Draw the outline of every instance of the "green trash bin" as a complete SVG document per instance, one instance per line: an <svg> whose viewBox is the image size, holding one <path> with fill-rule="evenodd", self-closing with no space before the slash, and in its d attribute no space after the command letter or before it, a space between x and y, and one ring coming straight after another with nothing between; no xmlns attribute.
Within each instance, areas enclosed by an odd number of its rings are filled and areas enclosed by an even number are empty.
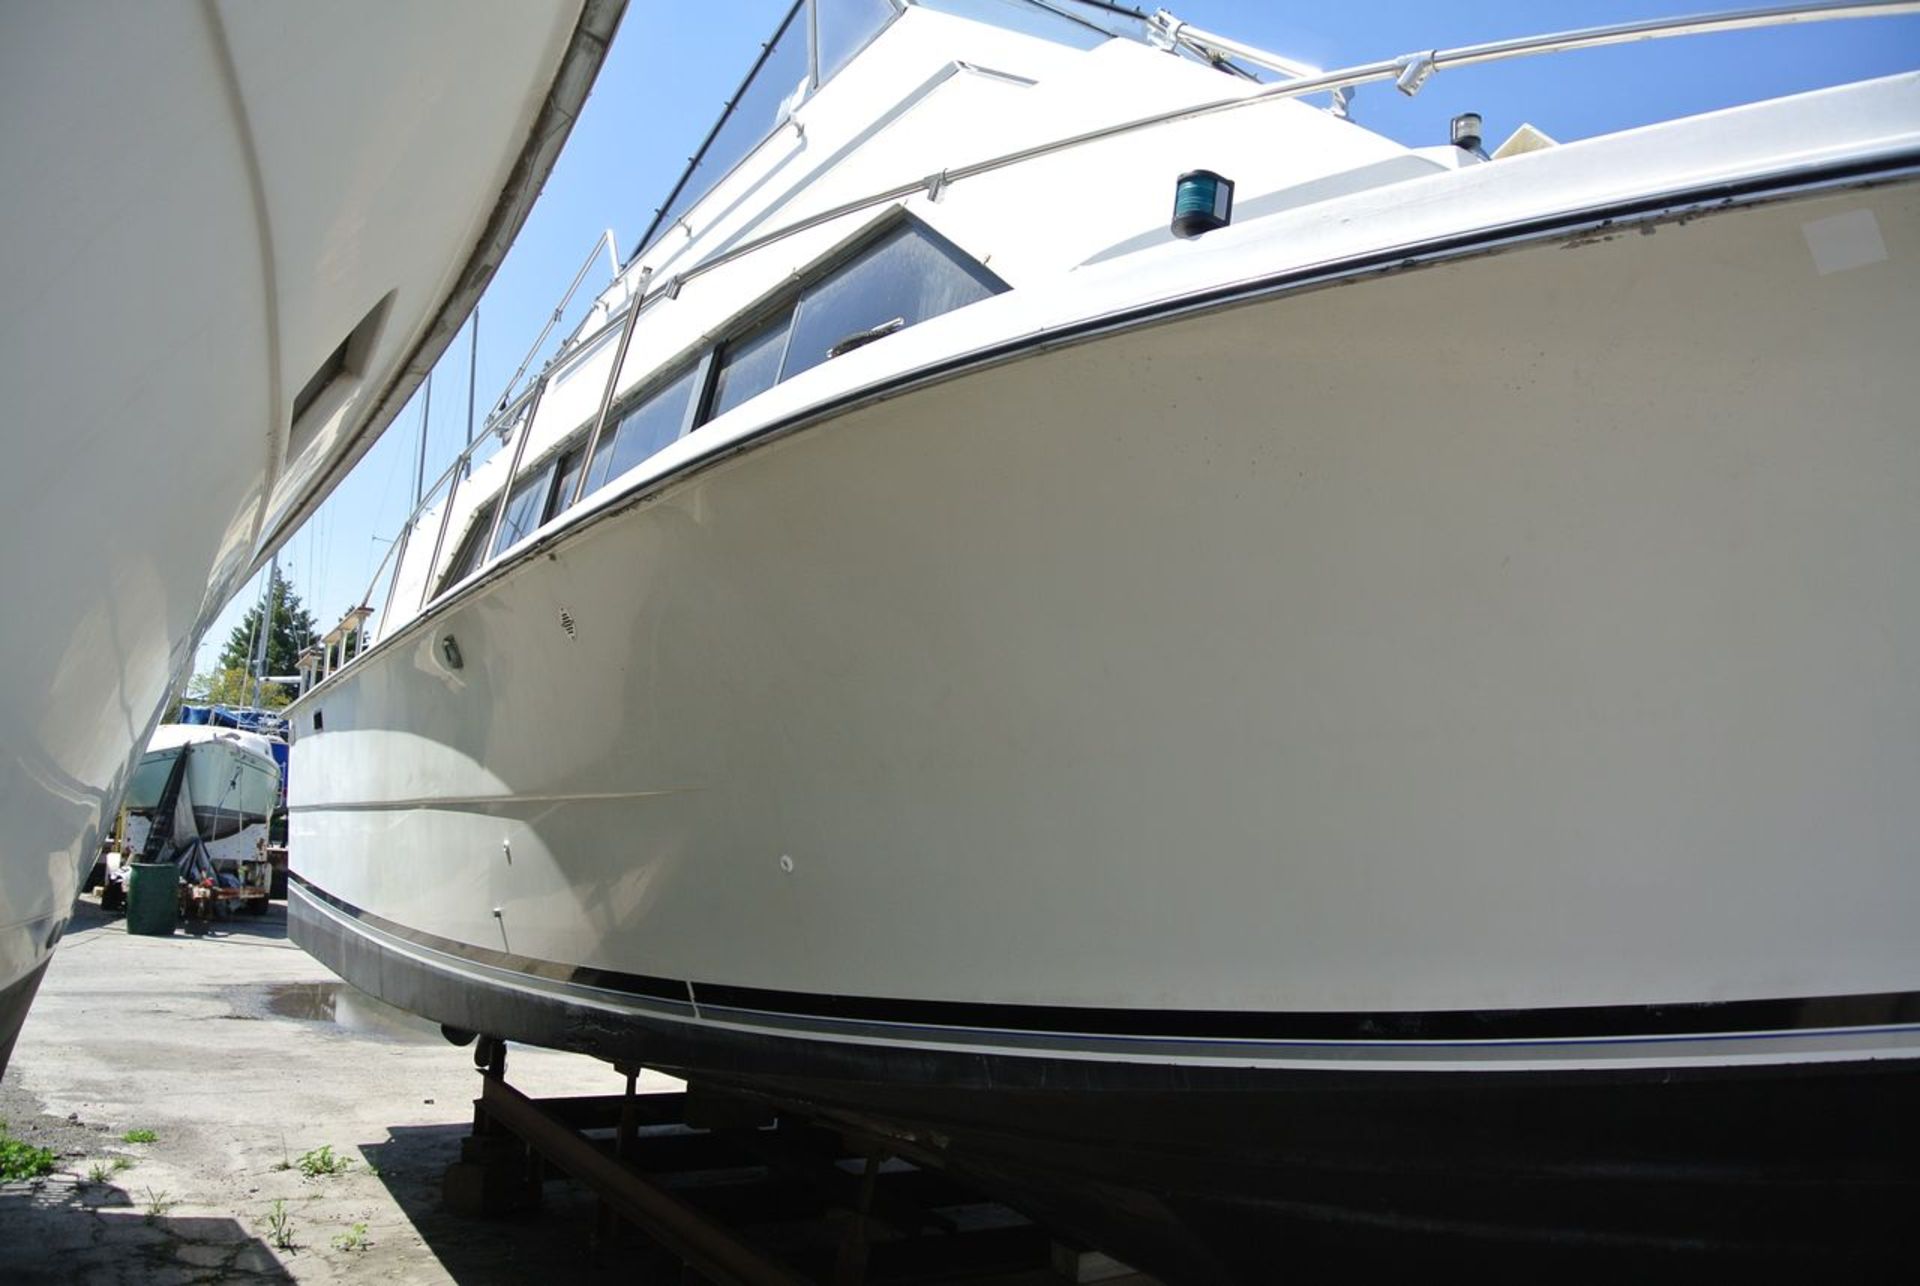
<svg viewBox="0 0 1920 1286"><path fill-rule="evenodd" d="M178 913L179 870L173 862L130 864L127 878L127 931L134 934L165 936L174 934Z"/></svg>

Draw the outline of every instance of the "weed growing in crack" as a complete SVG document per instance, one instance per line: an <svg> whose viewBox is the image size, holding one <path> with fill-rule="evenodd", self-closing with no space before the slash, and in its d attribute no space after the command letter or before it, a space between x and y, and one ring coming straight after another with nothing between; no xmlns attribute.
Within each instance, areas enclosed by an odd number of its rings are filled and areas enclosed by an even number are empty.
<svg viewBox="0 0 1920 1286"><path fill-rule="evenodd" d="M0 1182L22 1181L40 1178L54 1170L55 1156L51 1149L36 1147L16 1139L5 1133L4 1122L0 1122Z"/></svg>
<svg viewBox="0 0 1920 1286"><path fill-rule="evenodd" d="M336 1155L330 1145L324 1145L301 1155L297 1162L298 1167L303 1175L308 1178L346 1173L352 1163L349 1158Z"/></svg>
<svg viewBox="0 0 1920 1286"><path fill-rule="evenodd" d="M293 1222L283 1199L275 1199L263 1220L270 1244L277 1249L288 1251L296 1249L293 1234Z"/></svg>
<svg viewBox="0 0 1920 1286"><path fill-rule="evenodd" d="M122 1141L131 1144L156 1143L158 1136L154 1130L142 1127L127 1130L122 1136Z"/></svg>
<svg viewBox="0 0 1920 1286"><path fill-rule="evenodd" d="M153 1225L178 1203L165 1191L156 1191L150 1185L146 1189L148 1200L143 1220L149 1225Z"/></svg>
<svg viewBox="0 0 1920 1286"><path fill-rule="evenodd" d="M333 1248L346 1252L355 1252L364 1251L371 1245L366 1223L360 1222L354 1224L346 1231L336 1235L332 1240Z"/></svg>

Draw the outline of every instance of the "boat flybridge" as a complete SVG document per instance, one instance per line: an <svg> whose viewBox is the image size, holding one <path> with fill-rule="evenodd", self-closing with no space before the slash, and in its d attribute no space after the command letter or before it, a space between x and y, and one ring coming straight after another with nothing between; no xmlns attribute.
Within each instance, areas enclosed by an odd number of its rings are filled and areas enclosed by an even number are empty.
<svg viewBox="0 0 1920 1286"><path fill-rule="evenodd" d="M643 1064L879 1133L1169 1281L1271 1281L1278 1246L1296 1263L1487 1246L1556 1266L1643 1255L1873 1258L1914 1203L1920 1106L1920 791L1920 504L1913 337L1920 332L1920 75L1909 73L1559 145L1532 129L1490 149L1467 118L1449 145L1408 149L1348 119L1351 93L1502 58L1768 24L1913 12L1915 5L1811 5L1442 49L1325 73L1177 21L1074 0L824 0L796 3L659 215L557 354L521 383L412 519L370 596L377 639L293 706L292 933L350 982L451 1027Z"/></svg>
<svg viewBox="0 0 1920 1286"><path fill-rule="evenodd" d="M7 398L6 468L0 472L0 602L0 1071L141 752L211 621L379 435L462 324L529 211L598 69L625 0L540 0L512 4L427 0L341 11L287 0L148 0L138 5L12 4L0 10L0 296L9 304L0 335L0 386Z"/></svg>

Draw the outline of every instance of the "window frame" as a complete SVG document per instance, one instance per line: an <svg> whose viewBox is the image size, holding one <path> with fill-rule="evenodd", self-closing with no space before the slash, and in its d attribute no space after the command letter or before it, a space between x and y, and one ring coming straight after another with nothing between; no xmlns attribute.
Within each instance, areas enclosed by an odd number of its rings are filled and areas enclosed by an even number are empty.
<svg viewBox="0 0 1920 1286"><path fill-rule="evenodd" d="M676 204L730 118L735 104L743 97L769 59L775 46L797 18L806 24L807 73L805 87L796 109L817 94L825 83L820 79L817 0L795 0L760 50L748 72L729 97L724 108L653 215L626 262L631 263L655 245L679 221L721 186L786 124L792 115L782 116L722 172L714 176L697 195L676 211ZM908 0L887 0L894 13L845 60L850 63L905 12Z"/></svg>
<svg viewBox="0 0 1920 1286"><path fill-rule="evenodd" d="M724 337L707 348L710 359L703 381L696 389L693 404L696 411L691 427L696 427L723 413L712 410L717 393L723 355L743 341L757 337L785 312L786 330L780 341L780 352L774 367L774 380L759 392L768 391L779 383L778 375L785 362L787 347L790 342L793 310L798 298L790 283L783 283L778 291L757 301L740 315L741 319L722 328L720 332Z"/></svg>
<svg viewBox="0 0 1920 1286"><path fill-rule="evenodd" d="M703 342L697 356L670 361L639 383L635 391L617 400L609 409L595 455L604 450L610 458L617 443L619 429L626 418L645 403L664 392L684 376L692 376L687 408L683 412L678 430L667 446L686 436L695 426L704 391L711 378L712 365L718 345ZM612 482L618 475L610 473L596 485L593 480L594 461L590 457L584 464L585 484L581 491L580 502ZM582 451L593 427L591 419L569 437L580 436ZM572 507L571 498L558 512Z"/></svg>
<svg viewBox="0 0 1920 1286"><path fill-rule="evenodd" d="M745 307L706 337L692 353L685 352L658 368L610 406L594 453L614 451L621 422L637 409L684 377L691 377L691 391L676 434L660 450L684 438L715 417L711 409L722 357L729 347L758 333L768 322L784 313L787 321L774 381L764 392L782 383L799 305L809 292L904 230L919 236L993 296L1013 290L1013 286L963 247L904 206L894 206ZM592 416L496 490L476 508L473 524L490 531L495 509L512 502L516 483L550 467L547 496L537 521L512 544L485 553L455 577L460 554L475 535L470 525L432 593L433 600L518 546L535 531L575 507L572 495L562 495L559 487L568 453L585 454L594 421ZM610 473L596 484L593 479L594 459L587 456L582 462L581 503L622 476ZM836 360L829 357L809 370Z"/></svg>
<svg viewBox="0 0 1920 1286"><path fill-rule="evenodd" d="M506 489L492 493L475 508L444 570L435 583L429 602L440 597L454 586L486 565L493 556L480 551L492 530L494 515L505 499ZM462 556L470 551L474 553L468 565L462 567ZM429 575L433 575L435 570L430 568Z"/></svg>
<svg viewBox="0 0 1920 1286"><path fill-rule="evenodd" d="M709 364L693 404L698 414L682 435L715 418L712 408L717 355L742 339L754 336L766 322L785 311L788 321L775 379L765 392L782 383L799 306L808 293L904 229L916 232L988 291L989 297L1009 291L1014 287L967 250L904 206L894 206L785 281L775 290L748 305L714 333L722 337L706 348ZM836 359L828 358L809 370Z"/></svg>

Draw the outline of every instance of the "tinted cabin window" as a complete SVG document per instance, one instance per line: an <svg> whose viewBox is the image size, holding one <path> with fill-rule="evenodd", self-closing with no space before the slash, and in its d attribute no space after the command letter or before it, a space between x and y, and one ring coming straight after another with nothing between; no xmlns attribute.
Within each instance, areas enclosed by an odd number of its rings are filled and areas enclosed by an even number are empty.
<svg viewBox="0 0 1920 1286"><path fill-rule="evenodd" d="M728 172L764 140L783 119L782 107L799 101L809 77L809 25L803 5L795 5L757 69L729 105L722 120L645 237L642 246L649 245Z"/></svg>
<svg viewBox="0 0 1920 1286"><path fill-rule="evenodd" d="M550 519L570 504L578 480L584 447L582 443L569 448L560 458L556 481L542 521Z"/></svg>
<svg viewBox="0 0 1920 1286"><path fill-rule="evenodd" d="M550 460L533 474L523 477L512 489L492 552L497 554L511 547L531 531L542 521L547 510L555 469L555 461Z"/></svg>
<svg viewBox="0 0 1920 1286"><path fill-rule="evenodd" d="M476 511L435 592L442 592L470 574L478 566L480 550L491 528L498 501L497 495Z"/></svg>
<svg viewBox="0 0 1920 1286"><path fill-rule="evenodd" d="M708 418L717 416L771 387L778 379L792 314L784 312L777 320L721 349L717 359L714 386L707 413Z"/></svg>
<svg viewBox="0 0 1920 1286"><path fill-rule="evenodd" d="M818 32L819 81L824 84L896 15L892 0L818 0L815 7Z"/></svg>
<svg viewBox="0 0 1920 1286"><path fill-rule="evenodd" d="M905 328L984 298L1003 288L997 279L929 236L919 226L908 224L897 229L848 264L806 289L797 304L780 379L785 379L827 360L837 346L851 347L893 329Z"/></svg>
<svg viewBox="0 0 1920 1286"><path fill-rule="evenodd" d="M1144 24L1106 10L1065 0L1051 8L1021 0L919 0L929 8L952 13L1003 28L1037 36L1082 49L1094 48L1108 38L1109 31L1143 33Z"/></svg>
<svg viewBox="0 0 1920 1286"><path fill-rule="evenodd" d="M684 428L695 385L695 368L689 368L621 415L616 425L610 418L597 449L588 475L587 494L597 490L610 479L619 476L675 440Z"/></svg>

